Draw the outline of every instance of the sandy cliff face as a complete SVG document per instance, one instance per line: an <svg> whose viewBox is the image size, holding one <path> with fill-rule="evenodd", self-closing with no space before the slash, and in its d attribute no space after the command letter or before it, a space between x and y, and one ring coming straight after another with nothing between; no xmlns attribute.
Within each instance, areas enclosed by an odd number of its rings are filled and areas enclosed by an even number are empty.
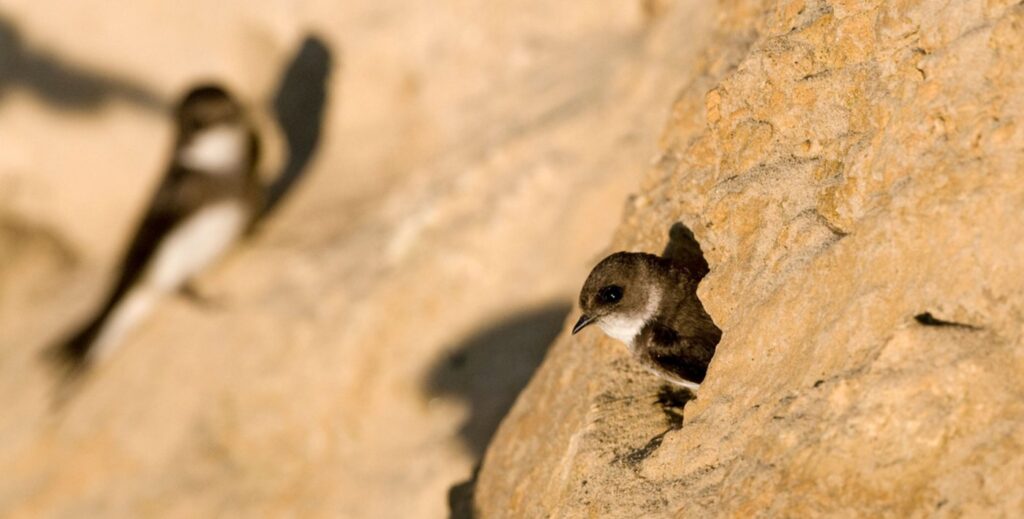
<svg viewBox="0 0 1024 519"><path fill-rule="evenodd" d="M662 139L663 157L647 174L614 238L613 248L660 252L670 225L678 220L693 228L712 270L699 289L703 302L725 334L698 398L682 412L659 392L658 383L633 365L620 345L595 333L560 339L503 424L487 453L476 491L476 507L485 517L738 516L1014 516L1024 510L1024 73L1024 4L1005 1L924 2L799 1L723 3L693 80L680 92Z"/></svg>
<svg viewBox="0 0 1024 519"><path fill-rule="evenodd" d="M1024 5L997 1L792 1L490 2L266 1L142 3L87 0L54 11L46 2L9 2L0 20L0 369L0 516L166 516L445 517L450 487L455 508L487 517L1012 515L1024 509L1024 261ZM59 414L49 410L50 378L38 361L39 350L89 312L160 172L172 134L166 106L195 79L221 78L255 109L271 142L270 170L288 154L270 122L272 96L300 41L319 34L333 59L322 133L309 170L271 221L199 284L217 302L211 309L170 297ZM589 268L611 249L661 251L676 221L692 228L712 269L699 294L725 335L698 399L685 403L628 359L623 348L593 330L568 338L572 302ZM497 423L531 375L532 379L491 442ZM465 483L481 455L485 460L477 481Z"/></svg>

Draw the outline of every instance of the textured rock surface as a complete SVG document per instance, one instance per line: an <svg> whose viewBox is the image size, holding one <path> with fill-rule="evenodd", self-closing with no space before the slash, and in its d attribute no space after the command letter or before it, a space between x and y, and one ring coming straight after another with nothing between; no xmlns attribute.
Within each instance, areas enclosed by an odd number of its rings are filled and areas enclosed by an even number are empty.
<svg viewBox="0 0 1024 519"><path fill-rule="evenodd" d="M698 0L679 5L611 0L581 5L540 0L504 2L252 1L147 3L88 0L59 7L34 1L6 2L0 25L0 73L0 110L0 456L0 515L6 517L189 516L445 517L449 487L469 477L499 419L561 328L579 282L603 249L656 146L674 95L697 66L699 42L711 16ZM88 312L158 176L172 132L164 111L167 103L195 79L223 78L255 107L266 107L282 70L308 29L321 35L333 53L334 75L321 144L309 174L261 232L200 282L218 303L213 311L176 297L168 299L59 414L48 409L49 379L38 361L38 351Z"/></svg>
<svg viewBox="0 0 1024 519"><path fill-rule="evenodd" d="M449 487L468 479L502 413L564 324L571 300L590 266L611 248L660 251L674 221L692 227L712 268L699 293L725 334L699 399L684 404L629 360L620 346L594 332L559 339L489 446L478 481L458 488L485 517L1018 515L1024 508L1024 263L1024 6L1001 1L607 1L598 3L413 1L166 3L82 1L54 10L45 2L9 2L0 21L0 441L0 515L16 517L283 515L341 517L444 517ZM294 48L309 29L324 37L336 63L322 142L309 174L262 232L201 281L220 303L214 312L171 297L60 414L48 410L49 379L37 360L39 350L88 311L160 171L170 133L164 109L194 79L222 77L257 108L266 105ZM925 326L913 318L924 313L964 326ZM660 159L640 178L660 133ZM275 139L270 167L284 154Z"/></svg>
<svg viewBox="0 0 1024 519"><path fill-rule="evenodd" d="M596 333L561 337L504 422L487 453L476 490L476 507L487 517L612 517L1017 516L1024 511L1024 69L1024 6L1017 1L797 1L722 3L694 80L680 93L663 137L663 158L649 171L614 238L613 248L660 251L671 222L682 221L693 229L712 269L699 294L725 335L697 400L687 403L681 428L676 409L659 402L657 383L634 367L620 346ZM961 326L928 326L913 319L924 312Z"/></svg>

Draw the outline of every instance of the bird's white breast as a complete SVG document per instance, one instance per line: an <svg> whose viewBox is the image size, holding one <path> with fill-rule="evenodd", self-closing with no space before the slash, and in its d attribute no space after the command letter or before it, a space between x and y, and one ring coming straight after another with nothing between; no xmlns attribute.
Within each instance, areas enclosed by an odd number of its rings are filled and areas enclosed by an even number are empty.
<svg viewBox="0 0 1024 519"><path fill-rule="evenodd" d="M166 291L176 290L186 281L206 268L224 253L241 234L244 229L248 216L248 211L240 201L231 199L222 201L201 209L173 229L160 245L146 274L145 282L161 288Z"/></svg>
<svg viewBox="0 0 1024 519"><path fill-rule="evenodd" d="M178 155L178 159L181 164L191 169L214 175L219 175L231 172L242 166L247 154L247 148L246 143L248 135L244 126L239 124L221 124L197 131L182 147Z"/></svg>
<svg viewBox="0 0 1024 519"><path fill-rule="evenodd" d="M243 204L236 200L225 200L200 210L177 226L160 243L142 279L128 291L115 308L99 334L90 354L97 362L110 355L126 334L148 315L163 295L179 289L189 279L202 271L222 255L243 232L249 214Z"/></svg>

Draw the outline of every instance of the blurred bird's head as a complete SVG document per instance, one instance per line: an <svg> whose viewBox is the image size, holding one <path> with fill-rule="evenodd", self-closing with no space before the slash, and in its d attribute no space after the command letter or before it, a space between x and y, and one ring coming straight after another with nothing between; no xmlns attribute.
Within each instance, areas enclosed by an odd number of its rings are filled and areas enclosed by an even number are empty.
<svg viewBox="0 0 1024 519"><path fill-rule="evenodd" d="M211 84L207 84L191 89L179 102L177 110L177 116L179 127L182 131L193 131L218 124L239 122L243 117L243 110L241 106L226 90L219 86Z"/></svg>
<svg viewBox="0 0 1024 519"><path fill-rule="evenodd" d="M190 169L214 175L236 172L249 166L254 158L255 148L254 135L244 109L227 91L217 85L204 85L193 89L182 99L177 110L178 137L177 160L184 166Z"/></svg>

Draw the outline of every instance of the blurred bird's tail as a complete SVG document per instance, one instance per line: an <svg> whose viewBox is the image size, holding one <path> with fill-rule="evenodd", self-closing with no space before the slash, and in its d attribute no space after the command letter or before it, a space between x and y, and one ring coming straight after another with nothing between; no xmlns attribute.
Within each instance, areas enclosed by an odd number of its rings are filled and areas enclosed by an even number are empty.
<svg viewBox="0 0 1024 519"><path fill-rule="evenodd" d="M50 348L47 354L52 364L60 370L61 374L71 378L83 373L92 364L108 356L130 330L134 328L149 312L162 292L149 286L141 286L128 290L116 289L100 312L73 335Z"/></svg>
<svg viewBox="0 0 1024 519"><path fill-rule="evenodd" d="M91 350L108 316L108 312L101 312L72 335L49 347L45 352L46 361L58 370L58 374L67 377L73 377L81 373L88 363Z"/></svg>
<svg viewBox="0 0 1024 519"><path fill-rule="evenodd" d="M52 406L55 411L62 408L76 392L76 388L80 385L91 361L91 352L108 316L108 312L101 312L72 335L50 346L44 350L44 362L54 371L56 378L53 390Z"/></svg>

